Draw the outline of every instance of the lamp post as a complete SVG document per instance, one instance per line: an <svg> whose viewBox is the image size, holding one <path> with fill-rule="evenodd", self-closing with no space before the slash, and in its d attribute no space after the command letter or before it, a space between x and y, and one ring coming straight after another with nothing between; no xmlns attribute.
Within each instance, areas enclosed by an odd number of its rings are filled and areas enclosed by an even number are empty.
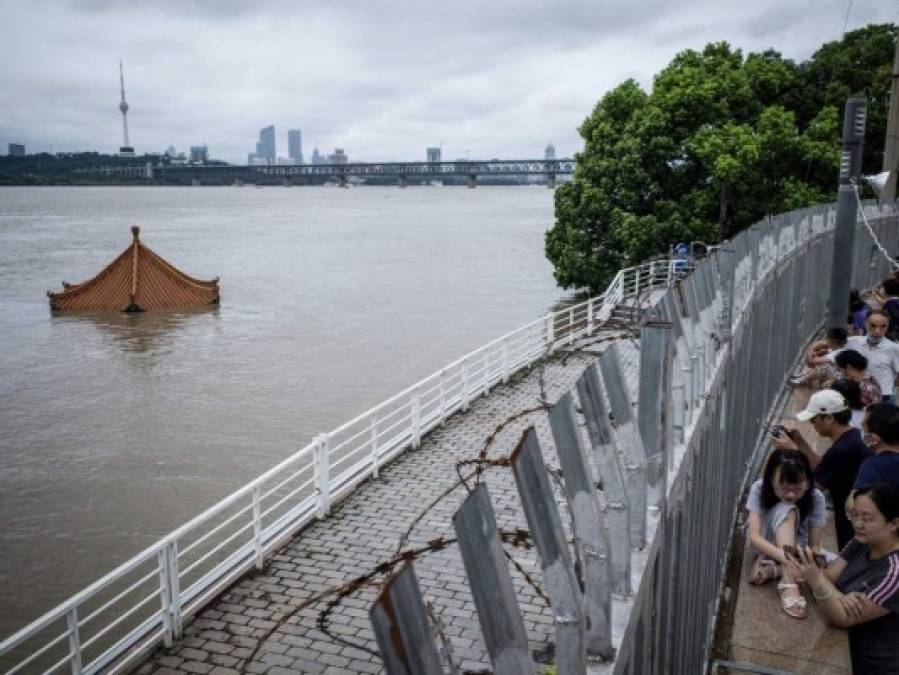
<svg viewBox="0 0 899 675"><path fill-rule="evenodd" d="M848 308L848 299L851 283L854 236L857 218L857 203L853 182L860 177L866 116L867 100L863 98L849 98L846 103L844 111L843 132L835 229L834 233L830 299L828 307L828 327L843 327L847 324Z"/></svg>

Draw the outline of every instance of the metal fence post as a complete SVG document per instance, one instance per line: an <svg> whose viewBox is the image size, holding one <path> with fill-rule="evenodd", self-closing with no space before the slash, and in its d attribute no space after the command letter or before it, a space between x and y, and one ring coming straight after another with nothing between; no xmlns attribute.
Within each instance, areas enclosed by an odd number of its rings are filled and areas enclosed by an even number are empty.
<svg viewBox="0 0 899 675"><path fill-rule="evenodd" d="M555 339L554 313L550 312L546 317L546 347L548 352L552 353L552 346Z"/></svg>
<svg viewBox="0 0 899 675"><path fill-rule="evenodd" d="M169 580L170 606L171 622L173 637L176 639L180 638L182 633L182 622L180 588L180 578L178 558L177 541L173 541L166 547L167 569Z"/></svg>
<svg viewBox="0 0 899 675"><path fill-rule="evenodd" d="M535 675L536 671L530 655L527 637L497 529L495 516L486 485L482 483L474 489L454 515L453 522L460 552L470 585L486 647L496 675Z"/></svg>
<svg viewBox="0 0 899 675"><path fill-rule="evenodd" d="M256 568L261 570L264 567L262 535L261 508L261 495L260 486L256 485L252 492L252 504L253 522L254 540L255 562Z"/></svg>
<svg viewBox="0 0 899 675"><path fill-rule="evenodd" d="M638 420L639 432L645 448L648 466L647 475L650 484L656 485L665 465L664 454L665 443L664 437L666 405L671 397L671 361L672 329L670 323L654 322L642 326L640 330L640 351Z"/></svg>
<svg viewBox="0 0 899 675"><path fill-rule="evenodd" d="M372 478L379 478L379 467L380 463L379 452L378 421L378 417L376 413L371 416L370 429L371 457L371 472ZM441 381L441 389L442 387L442 379ZM441 398L443 393L441 390Z"/></svg>
<svg viewBox="0 0 899 675"><path fill-rule="evenodd" d="M643 444L632 409L620 368L616 345L612 343L601 355L599 361L614 423L613 427L618 441L618 446L625 458L625 473L627 496L630 509L631 544L639 548L644 548L646 533L646 462Z"/></svg>
<svg viewBox="0 0 899 675"><path fill-rule="evenodd" d="M573 674L580 675L585 672L584 611L581 591L572 569L567 543L547 470L534 428L530 427L525 432L511 456L512 468L533 542L540 556L545 588L550 597L555 627L556 666L560 675Z"/></svg>
<svg viewBox="0 0 899 675"><path fill-rule="evenodd" d="M508 382L510 372L507 339L503 339L501 343L501 360L502 382L504 384Z"/></svg>
<svg viewBox="0 0 899 675"><path fill-rule="evenodd" d="M468 410L470 401L469 384L468 362L464 361L462 365L462 390L461 394L462 398L462 408L463 412Z"/></svg>
<svg viewBox="0 0 899 675"><path fill-rule="evenodd" d="M570 346L574 341L574 310L573 306L569 308L568 315L568 326L569 330L568 339L568 345Z"/></svg>
<svg viewBox="0 0 899 675"><path fill-rule="evenodd" d="M74 607L66 613L67 628L69 643L69 657L70 667L72 675L81 675L82 671L82 658L78 622L77 608Z"/></svg>
<svg viewBox="0 0 899 675"><path fill-rule="evenodd" d="M421 441L421 411L420 390L417 386L412 392L411 405L411 434L412 448L419 448Z"/></svg>
<svg viewBox="0 0 899 675"><path fill-rule="evenodd" d="M411 562L406 562L398 574L389 581L370 611L370 617L386 672L391 675L444 675L431 633L419 586Z"/></svg>
<svg viewBox="0 0 899 675"><path fill-rule="evenodd" d="M160 598L163 627L163 645L166 647L172 647L173 641L172 618L170 609L171 607L171 597L166 548L161 548L157 555L157 562L159 573Z"/></svg>
<svg viewBox="0 0 899 675"><path fill-rule="evenodd" d="M440 373L439 386L440 416L440 425L442 426L445 422L447 416L446 397L446 369L442 369Z"/></svg>
<svg viewBox="0 0 899 675"><path fill-rule="evenodd" d="M611 553L613 593L625 597L630 595L631 538L629 524L629 508L623 479L621 475L613 434L607 410L601 394L598 372L595 364L588 367L577 381L576 386L590 440L602 481L601 489L605 496Z"/></svg>
<svg viewBox="0 0 899 675"><path fill-rule="evenodd" d="M587 655L608 659L614 655L611 640L611 592L612 576L608 533L601 513L593 479L576 426L572 396L567 391L550 410L549 419L554 442L559 459L566 490L570 499L574 525L575 545L580 547L583 566L580 573L583 590L584 610L587 621L586 629Z"/></svg>
<svg viewBox="0 0 899 675"><path fill-rule="evenodd" d="M329 440L327 434L322 434L316 437L314 455L315 460L314 467L314 473L317 513L318 518L323 519L330 511L329 451Z"/></svg>

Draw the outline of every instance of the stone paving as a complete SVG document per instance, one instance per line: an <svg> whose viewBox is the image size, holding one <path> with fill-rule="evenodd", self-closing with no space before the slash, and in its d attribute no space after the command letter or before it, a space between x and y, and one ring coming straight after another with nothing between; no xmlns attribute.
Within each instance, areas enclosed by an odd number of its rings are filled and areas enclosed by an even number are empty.
<svg viewBox="0 0 899 675"><path fill-rule="evenodd" d="M383 671L368 615L378 590L368 586L342 601L330 615L330 629L354 646L338 642L315 628L324 600L284 620L298 604L324 590L351 580L394 554L401 534L430 501L457 481L455 463L476 456L490 433L513 414L539 404L539 368L532 368L472 402L468 412L455 415L424 439L419 449L407 452L383 470L380 478L363 484L325 519L309 526L271 557L262 571L244 577L198 614L172 648L160 648L135 670L140 675L186 673L233 675L242 672L274 675L290 673L377 673ZM415 569L425 600L432 600L451 642L455 663L465 670L489 669L490 665L458 549L454 545L416 560ZM510 568L531 648L538 660L550 662L552 635L551 612L521 574ZM510 468L491 468L485 475L500 529L527 528ZM580 351L551 358L544 368L545 394L551 404L570 388L595 356ZM495 437L489 457L509 455L526 427L534 424L548 463L558 467L545 411L515 420ZM461 485L422 518L409 540L409 546L419 546L439 535L454 536L451 517L467 494ZM635 401L637 348L632 340L618 342L631 399ZM516 547L509 552L539 584L541 576L535 552ZM252 662L244 663L258 645L259 650ZM598 354L601 346L587 346ZM561 505L563 522L568 516Z"/></svg>

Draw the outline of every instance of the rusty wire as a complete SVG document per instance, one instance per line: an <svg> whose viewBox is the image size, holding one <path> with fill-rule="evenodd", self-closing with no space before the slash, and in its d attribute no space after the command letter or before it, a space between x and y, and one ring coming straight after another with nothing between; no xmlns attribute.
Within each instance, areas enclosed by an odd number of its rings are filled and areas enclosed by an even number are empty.
<svg viewBox="0 0 899 675"><path fill-rule="evenodd" d="M468 481L473 477L479 484L482 472L491 468L512 466L509 455L491 458L487 454L501 432L512 423L528 415L549 410L552 406L546 395L545 369L558 343L570 338L563 336L550 343L535 363L538 373L538 405L514 413L498 424L486 438L476 457L458 461L454 466L459 479L449 486L424 507L401 535L394 554L368 571L342 584L328 588L306 599L282 617L259 639L255 648L240 664L241 673L245 673L248 665L253 662L262 647L280 627L292 619L301 611L325 599L330 598L317 617L316 628L335 642L361 650L380 658L380 654L363 643L347 639L330 631L330 615L344 599L364 588L373 585L384 587L397 572L401 563L411 562L431 553L440 551L457 542L455 538L437 537L418 548L402 550L416 527L433 508L462 485L471 493ZM578 346L568 345L559 358L564 366L571 357L579 354L597 356L588 347L607 342L625 339L633 340L639 336L639 327L632 322L611 318L596 325L595 330L613 330L619 333L579 340ZM504 545L503 554L547 607L551 607L550 599L539 585ZM531 549L533 545L528 530L501 530L499 534L501 541L513 548ZM465 474L463 468L473 465L474 469ZM463 671L468 674L487 671Z"/></svg>

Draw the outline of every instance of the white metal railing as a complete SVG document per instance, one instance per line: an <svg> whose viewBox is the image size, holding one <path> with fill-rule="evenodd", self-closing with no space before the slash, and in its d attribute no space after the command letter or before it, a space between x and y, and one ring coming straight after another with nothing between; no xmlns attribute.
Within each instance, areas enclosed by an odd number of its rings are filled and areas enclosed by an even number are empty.
<svg viewBox="0 0 899 675"><path fill-rule="evenodd" d="M316 437L310 444L0 643L0 661L8 673L69 671L74 674L123 669L159 640L168 646L181 632L182 622L250 568L262 568L264 557L309 522L327 515L332 505L370 477L377 478L381 467L406 449L417 447L424 435L511 375L559 347L592 334L600 322L609 318L617 305L627 298L638 299L652 288L669 284L686 270L684 260L658 260L620 271L603 294L543 316L473 351L335 429Z"/></svg>

